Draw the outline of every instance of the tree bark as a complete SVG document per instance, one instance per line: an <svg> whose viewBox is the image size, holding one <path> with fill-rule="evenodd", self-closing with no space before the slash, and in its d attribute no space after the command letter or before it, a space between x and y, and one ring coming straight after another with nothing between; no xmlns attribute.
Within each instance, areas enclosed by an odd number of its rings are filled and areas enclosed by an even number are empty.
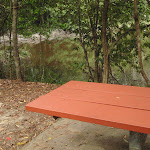
<svg viewBox="0 0 150 150"><path fill-rule="evenodd" d="M9 78L12 79L12 71L13 73L12 68L12 51L11 38L11 30L9 30L10 34L9 32Z"/></svg>
<svg viewBox="0 0 150 150"><path fill-rule="evenodd" d="M12 40L11 42L12 38L12 30L11 23L13 22L9 21L9 78L12 79L12 71L13 73L12 68ZM12 1L10 1L10 17L12 14Z"/></svg>
<svg viewBox="0 0 150 150"><path fill-rule="evenodd" d="M104 7L102 17L102 47L104 55L104 62L103 77L103 83L108 83L109 67L109 59L108 61L109 57L108 50L107 39L106 35L107 21L108 15L107 17L108 12L109 0L104 0Z"/></svg>
<svg viewBox="0 0 150 150"><path fill-rule="evenodd" d="M97 1L97 5L96 14L94 17L96 18L96 22L95 20L94 25L92 23L91 25L93 37L94 42L95 56L95 80L96 82L100 82L99 75L99 60L98 62L99 54L97 40L97 28L98 22L99 12L98 14L99 8L99 1Z"/></svg>
<svg viewBox="0 0 150 150"><path fill-rule="evenodd" d="M138 15L137 4L137 0L134 0L134 16L136 31L137 35L137 39L138 53L139 62L140 72L145 81L148 87L149 86L150 88L150 82L145 72L143 66L142 58L142 54L141 50L142 52L141 43L141 34L140 36L141 32L140 34L140 28Z"/></svg>
<svg viewBox="0 0 150 150"><path fill-rule="evenodd" d="M18 12L17 7L17 0L13 0L13 19L12 26L13 40L13 48L14 56L16 71L16 77L18 80L22 80L21 72L21 68L19 55L18 46L17 29L17 22L18 14L17 10Z"/></svg>

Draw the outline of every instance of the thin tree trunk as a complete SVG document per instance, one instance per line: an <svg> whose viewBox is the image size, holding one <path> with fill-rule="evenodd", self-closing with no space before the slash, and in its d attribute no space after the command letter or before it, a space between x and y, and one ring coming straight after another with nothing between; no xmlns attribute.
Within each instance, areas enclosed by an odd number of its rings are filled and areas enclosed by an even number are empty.
<svg viewBox="0 0 150 150"><path fill-rule="evenodd" d="M104 63L103 78L103 83L108 83L109 67L109 56L108 52L107 39L106 35L107 21L108 16L107 18L108 11L109 1L110 0L104 0L104 6L102 18L102 47L104 55Z"/></svg>
<svg viewBox="0 0 150 150"><path fill-rule="evenodd" d="M96 9L97 12L95 17L96 19L95 23L93 20L94 23L94 25L91 21L91 25L93 37L94 42L95 56L95 81L97 82L101 81L99 79L99 60L98 62L99 54L98 50L97 37L97 28L98 20L99 12L98 14L99 6L99 0L97 6L97 11ZM92 22L92 19L90 19L91 20Z"/></svg>
<svg viewBox="0 0 150 150"><path fill-rule="evenodd" d="M10 32L9 35L9 78L12 79L12 50L11 37L11 30L8 32Z"/></svg>
<svg viewBox="0 0 150 150"><path fill-rule="evenodd" d="M45 66L43 66L42 69L41 82L45 81L44 80L45 68Z"/></svg>
<svg viewBox="0 0 150 150"><path fill-rule="evenodd" d="M94 49L95 63L95 71L94 69L95 74L94 72L95 78L94 76L95 80L93 81L98 82L99 82L99 66L98 59L99 55L97 41L97 24L94 24L90 16L88 17L90 17L90 21L91 25L92 33L94 44Z"/></svg>
<svg viewBox="0 0 150 150"><path fill-rule="evenodd" d="M99 82L100 81L99 78L99 69L98 60L98 56L99 56L97 48L97 44L93 44L95 45L95 82ZM95 43L95 42L94 41L94 43Z"/></svg>
<svg viewBox="0 0 150 150"><path fill-rule="evenodd" d="M79 9L78 13L79 17L79 31L80 43L84 51L84 56L86 61L90 76L90 78L92 81L93 83L94 81L94 77L93 77L89 62L88 57L87 50L85 46L84 41L82 34L81 27L81 7L80 9L81 5L80 7L81 3L81 0L79 0Z"/></svg>
<svg viewBox="0 0 150 150"><path fill-rule="evenodd" d="M140 72L144 79L148 87L149 86L150 88L150 82L145 72L143 66L142 58L142 54L141 50L142 52L141 45L141 37L140 28L138 15L137 4L137 0L134 0L134 17L136 29L137 37L137 42L138 50L138 54L139 62Z"/></svg>
<svg viewBox="0 0 150 150"><path fill-rule="evenodd" d="M120 83L113 75L112 70L110 64L109 66L109 73L114 81L118 83L119 85Z"/></svg>
<svg viewBox="0 0 150 150"><path fill-rule="evenodd" d="M94 77L94 81L97 82L99 82L99 63L98 59L99 55L98 47L97 38L97 27L98 23L99 9L99 0L97 0L97 5L96 9L93 10L93 14L90 14L89 7L87 7L91 4L89 4L89 0L85 0L85 1L87 8L87 13L90 20L91 30L92 30L92 34L93 38L92 36L94 43L94 48L95 64Z"/></svg>
<svg viewBox="0 0 150 150"><path fill-rule="evenodd" d="M102 65L100 66L99 64L99 72L98 70L99 74L99 82L101 83L103 79L103 65L101 62Z"/></svg>
<svg viewBox="0 0 150 150"><path fill-rule="evenodd" d="M12 79L12 44L11 39L12 41L12 34L11 31L12 33L11 29L12 31L11 26L11 21L9 21L9 78ZM10 17L12 14L12 1L10 1Z"/></svg>
<svg viewBox="0 0 150 150"><path fill-rule="evenodd" d="M6 50L5 39L4 35L5 33L3 31L3 46L5 59L5 63L6 63L7 57Z"/></svg>
<svg viewBox="0 0 150 150"><path fill-rule="evenodd" d="M13 39L13 48L14 56L16 71L16 76L18 80L22 80L21 72L21 68L19 55L18 46L17 29L17 16L18 18L17 10L18 12L17 7L17 0L13 0L13 21L12 25Z"/></svg>
<svg viewBox="0 0 150 150"><path fill-rule="evenodd" d="M40 33L40 76L42 76L42 62L43 64L42 57L43 57L42 50L42 38Z"/></svg>

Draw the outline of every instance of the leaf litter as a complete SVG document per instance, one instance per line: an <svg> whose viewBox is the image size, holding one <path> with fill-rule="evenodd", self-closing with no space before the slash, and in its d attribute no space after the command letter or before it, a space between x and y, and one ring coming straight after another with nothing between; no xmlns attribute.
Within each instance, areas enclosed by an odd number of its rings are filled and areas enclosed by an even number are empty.
<svg viewBox="0 0 150 150"><path fill-rule="evenodd" d="M54 120L51 116L49 116L42 114L31 112L25 110L25 105L42 95L43 95L53 90L58 87L59 87L59 85L43 83L27 82L23 82L15 80L6 80L0 79L0 101L1 105L0 110L0 150L5 150L9 149L16 150L22 146L26 144L41 133L46 129L50 127L55 121Z"/></svg>

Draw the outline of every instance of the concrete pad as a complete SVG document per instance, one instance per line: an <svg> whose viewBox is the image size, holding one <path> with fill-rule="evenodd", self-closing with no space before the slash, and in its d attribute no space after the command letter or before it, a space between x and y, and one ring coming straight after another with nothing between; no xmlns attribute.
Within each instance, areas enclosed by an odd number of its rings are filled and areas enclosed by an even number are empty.
<svg viewBox="0 0 150 150"><path fill-rule="evenodd" d="M63 119L61 118L48 129L46 130L27 144L23 147L22 146L21 150L128 150L128 143L123 140L124 135L128 136L128 131L109 127L83 122L73 120L69 119ZM150 143L149 143L147 144L146 145L145 150L150 150Z"/></svg>

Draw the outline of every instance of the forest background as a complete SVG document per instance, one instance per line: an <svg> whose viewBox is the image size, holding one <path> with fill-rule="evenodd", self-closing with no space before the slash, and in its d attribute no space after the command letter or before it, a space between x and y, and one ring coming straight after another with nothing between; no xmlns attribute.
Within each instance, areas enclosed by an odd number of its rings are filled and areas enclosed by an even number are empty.
<svg viewBox="0 0 150 150"><path fill-rule="evenodd" d="M94 82L112 83L119 84L143 86L150 86L150 4L150 0L64 0L17 0L1 0L0 5L0 79L14 79L26 81L40 82L62 84L70 80L76 80ZM58 36L54 36L54 34L58 34ZM24 42L20 42L22 38Z"/></svg>

